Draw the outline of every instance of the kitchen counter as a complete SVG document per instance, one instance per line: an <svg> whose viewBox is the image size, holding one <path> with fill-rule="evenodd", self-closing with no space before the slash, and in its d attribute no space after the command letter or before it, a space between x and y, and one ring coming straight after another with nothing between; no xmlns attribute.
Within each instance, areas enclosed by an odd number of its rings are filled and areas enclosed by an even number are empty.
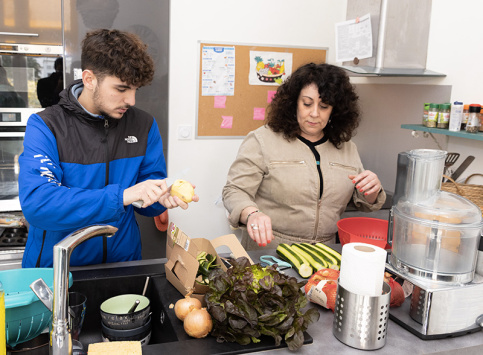
<svg viewBox="0 0 483 355"><path fill-rule="evenodd" d="M462 336L435 340L422 340L391 320L388 325L386 345L382 348L371 352L375 354L432 354L437 353L448 354L457 352L468 355L479 354L483 353L483 330ZM325 353L334 354L363 354L368 352L352 348L338 341L332 333L333 312L311 303L310 307L318 307L321 316L318 322L309 326L307 333L313 338L313 343L304 345L296 354L303 354ZM91 271L108 274L113 273L127 275L132 272L138 275L163 274L165 259L152 259L143 261L119 263L90 267L75 267L71 269L74 279L74 289L76 279L81 278L88 279ZM189 339L177 345L177 342L166 343L150 346L143 349L143 354L158 354L161 349L165 353L172 351L180 351L185 352L190 351L191 346L199 347L197 354L213 353L203 347L207 339ZM236 346L232 348L227 345L221 352L232 353L254 352L253 348ZM260 256L269 253L275 255L275 251L263 250L248 252L254 262L258 262ZM280 348L271 350L255 351L255 353L286 354L294 354L287 348ZM297 277L295 270L284 270L288 275ZM192 345L187 348L187 344Z"/></svg>

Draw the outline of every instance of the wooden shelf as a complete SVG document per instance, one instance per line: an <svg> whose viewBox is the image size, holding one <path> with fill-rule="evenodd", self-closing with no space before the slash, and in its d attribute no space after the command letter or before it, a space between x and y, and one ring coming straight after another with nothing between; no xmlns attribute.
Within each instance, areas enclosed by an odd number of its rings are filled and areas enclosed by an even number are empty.
<svg viewBox="0 0 483 355"><path fill-rule="evenodd" d="M432 128L426 127L421 124L402 124L401 128L415 131L419 131L428 132L436 134L440 134L468 139L483 141L483 132L473 133L469 133L465 131L460 131L454 132L447 129L436 128Z"/></svg>

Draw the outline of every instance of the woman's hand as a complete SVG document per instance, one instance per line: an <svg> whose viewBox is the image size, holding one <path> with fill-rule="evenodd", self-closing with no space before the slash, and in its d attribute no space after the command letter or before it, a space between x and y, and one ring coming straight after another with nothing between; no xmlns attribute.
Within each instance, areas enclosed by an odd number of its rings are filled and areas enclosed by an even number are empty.
<svg viewBox="0 0 483 355"><path fill-rule="evenodd" d="M260 246L265 246L269 244L273 239L271 220L271 218L262 212L260 211L253 213L247 212L248 209L245 209L242 214L242 216L247 214L248 218L246 221L247 229L249 235L252 240L256 242Z"/></svg>
<svg viewBox="0 0 483 355"><path fill-rule="evenodd" d="M366 170L357 175L350 175L348 176L352 181L357 189L362 193L363 193L367 201L372 204L376 201L378 195L382 188L382 185L376 174L369 170Z"/></svg>

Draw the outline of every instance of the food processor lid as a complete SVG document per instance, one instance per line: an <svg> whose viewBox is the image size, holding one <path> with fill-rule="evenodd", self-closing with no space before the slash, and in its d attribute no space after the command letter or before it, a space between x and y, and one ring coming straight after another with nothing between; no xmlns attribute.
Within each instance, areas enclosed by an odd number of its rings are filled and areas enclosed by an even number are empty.
<svg viewBox="0 0 483 355"><path fill-rule="evenodd" d="M459 228L483 228L482 214L479 207L467 199L456 194L444 191L439 191L434 195L427 199L413 203L404 198L399 201L395 207L395 213L412 220L416 223L431 225L436 223L442 227Z"/></svg>
<svg viewBox="0 0 483 355"><path fill-rule="evenodd" d="M447 151L442 150L428 149L414 149L407 152L410 158L424 159L427 160L436 160L444 158L447 154Z"/></svg>

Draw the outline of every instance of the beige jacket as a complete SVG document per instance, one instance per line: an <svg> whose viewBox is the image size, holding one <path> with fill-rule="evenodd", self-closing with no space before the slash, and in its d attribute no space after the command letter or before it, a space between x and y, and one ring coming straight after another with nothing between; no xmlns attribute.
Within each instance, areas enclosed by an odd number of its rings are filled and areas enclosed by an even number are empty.
<svg viewBox="0 0 483 355"><path fill-rule="evenodd" d="M343 144L339 150L332 143L326 142L317 146L320 157L320 163L323 179L323 196L319 200L319 191L320 183L315 158L309 147L298 139L288 142L281 134L275 133L265 125L249 133L242 143L237 156L229 171L226 185L223 190L223 202L229 213L230 224L234 227L240 227L240 214L245 207L253 206L270 216L276 243L270 243L274 248L280 242L334 242L337 229L337 222L351 199L359 210L368 212L380 209L385 201L386 195L382 189L374 204L369 204L364 197L354 186L348 175L360 173L364 170L355 144L351 141ZM252 249L243 239L248 237L245 229L242 243L247 248Z"/></svg>

